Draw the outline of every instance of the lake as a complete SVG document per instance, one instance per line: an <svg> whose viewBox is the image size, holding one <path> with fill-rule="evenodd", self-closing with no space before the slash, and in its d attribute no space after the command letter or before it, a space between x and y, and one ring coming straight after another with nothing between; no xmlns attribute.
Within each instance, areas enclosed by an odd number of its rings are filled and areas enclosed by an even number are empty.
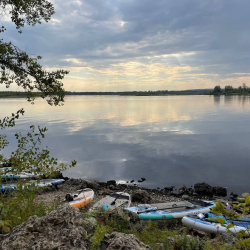
<svg viewBox="0 0 250 250"><path fill-rule="evenodd" d="M0 99L0 119L23 107L26 111L24 117L18 120L15 128L6 130L13 148L13 131L27 131L31 124L44 126L48 128L44 144L49 146L52 155L64 162L77 161L77 166L65 172L64 175L69 177L103 181L114 179L121 182L146 178L146 181L139 185L150 187L164 187L173 185L177 188L184 184L189 187L198 182L206 182L213 186L217 185L227 187L229 191L241 193L250 191L250 98L242 96L149 96L145 97L129 96L67 96L64 106L56 107L49 106L44 100L37 100L33 106L24 99L16 98ZM4 153L9 154L11 148Z"/></svg>

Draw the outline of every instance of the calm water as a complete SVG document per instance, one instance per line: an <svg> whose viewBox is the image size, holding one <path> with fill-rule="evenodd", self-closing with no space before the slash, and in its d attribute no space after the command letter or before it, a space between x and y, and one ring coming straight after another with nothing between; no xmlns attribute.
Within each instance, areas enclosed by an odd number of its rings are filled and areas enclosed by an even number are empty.
<svg viewBox="0 0 250 250"><path fill-rule="evenodd" d="M26 109L25 116L18 121L14 131L26 131L30 124L39 124L49 129L45 141L54 156L65 162L75 159L78 163L76 167L64 173L64 175L75 178L94 179L105 181L113 179L121 181L136 180L145 177L144 186L161 188L173 185L178 187L183 184L190 186L198 182L207 182L211 185L218 185L227 187L230 191L241 192L250 191L250 97L180 96L154 97L88 96L71 96L66 98L65 106L59 107L51 107L42 100L37 100L35 106L22 99L0 99L0 119L22 107ZM9 135L14 132L10 130Z"/></svg>

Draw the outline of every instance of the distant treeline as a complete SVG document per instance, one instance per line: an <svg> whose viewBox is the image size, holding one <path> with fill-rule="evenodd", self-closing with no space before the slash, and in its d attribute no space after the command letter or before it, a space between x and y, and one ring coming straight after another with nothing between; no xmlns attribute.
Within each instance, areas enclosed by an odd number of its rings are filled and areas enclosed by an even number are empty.
<svg viewBox="0 0 250 250"><path fill-rule="evenodd" d="M213 90L210 94L215 95L250 95L250 87L248 87L244 82L241 86L235 88L229 85L225 86L225 88L224 89L219 86L220 85L215 86Z"/></svg>
<svg viewBox="0 0 250 250"><path fill-rule="evenodd" d="M150 91L135 91L105 92L74 92L66 91L65 95L108 95L131 96L155 96L178 95L250 95L250 87L248 87L244 82L241 86L235 88L231 86L225 86L225 88L222 88L218 85L213 88L215 89L198 89L188 90L170 91L166 90ZM30 93L26 92L10 91L0 91L0 98L15 97L26 97L26 98L30 96ZM38 96L42 94L38 92L37 92L36 93L32 93Z"/></svg>
<svg viewBox="0 0 250 250"><path fill-rule="evenodd" d="M207 94L211 93L211 89L193 89L195 90L191 90L171 91L166 90L150 91L131 91L111 92L66 92L66 95L110 95L129 96L155 96L174 95L200 95Z"/></svg>
<svg viewBox="0 0 250 250"><path fill-rule="evenodd" d="M67 90L66 95L109 95L130 96L155 96L176 95L204 95L211 94L212 89L193 89L195 90L191 90L171 91L166 90L150 91L131 91L111 92L72 92L68 91ZM17 97L29 97L30 93L25 92L9 91L0 91L0 98ZM32 94L34 94L38 96L42 93L37 92Z"/></svg>
<svg viewBox="0 0 250 250"><path fill-rule="evenodd" d="M0 91L0 97L3 97L1 98L6 97L28 97L28 93L26 92L10 91Z"/></svg>

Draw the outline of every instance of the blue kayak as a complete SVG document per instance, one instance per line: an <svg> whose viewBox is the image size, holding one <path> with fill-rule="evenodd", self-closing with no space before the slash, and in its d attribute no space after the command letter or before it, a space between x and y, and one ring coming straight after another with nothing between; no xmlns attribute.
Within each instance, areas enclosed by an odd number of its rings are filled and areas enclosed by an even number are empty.
<svg viewBox="0 0 250 250"><path fill-rule="evenodd" d="M35 180L30 181L25 184L24 186L32 185L32 184L38 187L55 186L65 183L63 182L66 180L62 179L43 179L38 182ZM2 192L2 193L15 190L18 183L17 182L13 182L15 183L2 184L0 188L0 192Z"/></svg>

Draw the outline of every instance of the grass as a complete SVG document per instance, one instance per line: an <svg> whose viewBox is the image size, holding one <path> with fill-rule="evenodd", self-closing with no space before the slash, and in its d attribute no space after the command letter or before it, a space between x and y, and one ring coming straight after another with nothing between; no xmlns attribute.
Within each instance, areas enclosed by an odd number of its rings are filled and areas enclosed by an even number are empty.
<svg viewBox="0 0 250 250"><path fill-rule="evenodd" d="M127 214L122 215L109 213L92 213L91 216L94 216L97 220L98 225L94 234L91 240L91 250L96 250L100 249L100 245L105 235L105 234L115 232L113 231L129 234L133 234L141 241L145 244L150 246L154 250L219 250L231 250L234 248L228 244L227 244L220 239L216 240L211 240L211 236L207 235L203 238L197 236L189 235L187 229L183 229L183 227L180 223L176 223L172 221L158 221L160 222L152 221L140 221L135 223L131 223Z"/></svg>

